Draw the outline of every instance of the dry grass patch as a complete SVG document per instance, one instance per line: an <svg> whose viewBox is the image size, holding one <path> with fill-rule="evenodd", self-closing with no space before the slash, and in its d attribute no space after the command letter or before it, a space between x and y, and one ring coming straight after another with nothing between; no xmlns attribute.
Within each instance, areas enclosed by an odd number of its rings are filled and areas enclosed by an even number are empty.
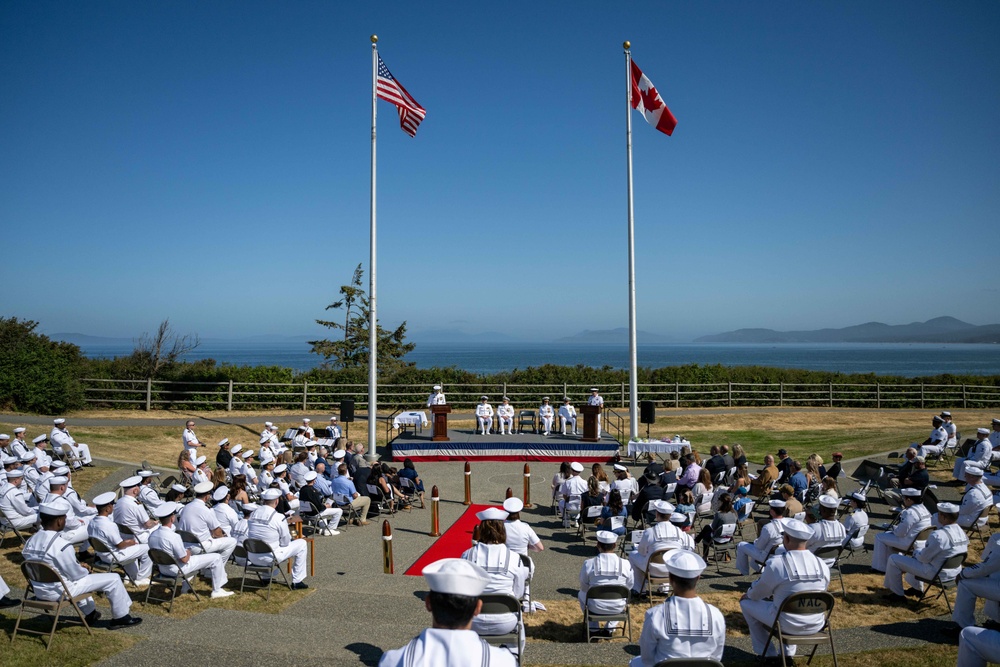
<svg viewBox="0 0 1000 667"><path fill-rule="evenodd" d="M236 595L214 601L209 597L212 589L209 583L196 576L193 587L202 598L199 602L192 593L177 594L171 613L167 613L169 602L156 603L152 601L144 606L140 603L145 599L146 589L136 589L131 586L127 586L130 596L135 602L131 612L141 615L153 615L183 620L196 615L210 608L217 608L254 613L276 614L313 593L316 589L292 591L282 583L274 582L271 587L270 600L266 600L266 589L256 589L251 587L251 583L257 583L256 577L250 577L245 591L241 594L239 590L242 577L242 573L231 577L225 589L236 591ZM152 594L157 597L170 596L165 588L157 585Z"/></svg>
<svg viewBox="0 0 1000 667"><path fill-rule="evenodd" d="M51 650L46 651L43 637L19 634L14 643L9 643L8 637L12 635L16 617L0 616L0 627L7 636L1 640L0 661L5 667L82 667L99 662L137 643L141 639L131 635L95 628L92 636L79 624L60 624L52 643ZM52 626L47 619L36 621L32 619L25 623L30 629L46 630Z"/></svg>

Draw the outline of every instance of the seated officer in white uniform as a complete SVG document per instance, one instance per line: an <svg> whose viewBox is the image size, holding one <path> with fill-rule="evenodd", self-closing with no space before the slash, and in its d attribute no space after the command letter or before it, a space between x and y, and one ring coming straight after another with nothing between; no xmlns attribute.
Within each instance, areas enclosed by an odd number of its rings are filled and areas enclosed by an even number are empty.
<svg viewBox="0 0 1000 667"><path fill-rule="evenodd" d="M122 489L122 497L115 505L113 515L114 522L129 529L133 532L140 543L147 543L150 534L157 525L156 521L150 518L146 510L138 499L139 487L142 478L136 475L125 479L118 484Z"/></svg>
<svg viewBox="0 0 1000 667"><path fill-rule="evenodd" d="M575 408L571 403L569 397L563 397L563 404L559 409L559 415L562 421L561 427L562 435L567 435L567 425L571 426L573 435L577 435L577 414Z"/></svg>
<svg viewBox="0 0 1000 667"><path fill-rule="evenodd" d="M937 516L941 527L933 531L928 539L924 548L915 550L912 556L894 554L889 558L883 584L891 591L883 597L891 601L905 601L903 582L903 573L916 595L923 591L925 585L915 577L932 578L942 563L952 556L967 552L969 541L965 532L957 523L959 507L951 503L939 503ZM959 574L960 568L942 570L940 576L942 581L951 581Z"/></svg>
<svg viewBox="0 0 1000 667"><path fill-rule="evenodd" d="M880 533L875 536L871 569L884 574L889 556L908 549L916 536L923 530L931 526L931 517L930 513L921 501L921 491L913 488L905 488L901 491L903 499L903 509L895 526L891 529ZM922 543L916 543L913 548L923 547Z"/></svg>
<svg viewBox="0 0 1000 667"><path fill-rule="evenodd" d="M292 540L286 518L275 510L281 491L273 488L263 492L260 497L261 503L257 510L250 517L247 537L263 541L270 545L278 562L290 557L294 559L292 566L292 588L296 590L309 588L305 581L307 570L306 566L307 544L303 539ZM270 555L250 555L251 563L257 565L267 565L274 562Z"/></svg>
<svg viewBox="0 0 1000 667"><path fill-rule="evenodd" d="M671 553L665 558L672 594L664 603L653 607L646 612L640 640L640 655L630 662L630 667L652 667L662 660L689 658L711 658L721 662L725 644L725 621L721 612L715 607L706 603L697 596L696 587L701 575L706 567L704 560L695 553L679 550Z"/></svg>
<svg viewBox="0 0 1000 667"><path fill-rule="evenodd" d="M965 473L965 480L968 485L968 489L962 499L959 512L958 523L962 528L970 528L974 522L985 527L989 516L983 513L993 504L993 494L982 481L983 475L983 469L972 462L967 462L964 469ZM938 525L933 518L934 525Z"/></svg>
<svg viewBox="0 0 1000 667"><path fill-rule="evenodd" d="M850 502L849 506L850 512L844 519L843 523L847 535L851 535L855 529L859 529L858 536L851 540L850 548L855 549L859 549L863 547L866 533L869 525L869 518L864 509L867 501L866 496L859 491L853 493L849 496Z"/></svg>
<svg viewBox="0 0 1000 667"><path fill-rule="evenodd" d="M16 457L21 458L28 452L30 448L28 444L26 443L24 434L27 430L23 427L18 427L14 429L14 439L10 444L11 454Z"/></svg>
<svg viewBox="0 0 1000 667"><path fill-rule="evenodd" d="M240 505L241 513L241 518L233 528L231 536L236 540L238 546L243 546L249 530L249 517L260 507L254 503L245 503ZM234 556L234 563L242 568L245 564L245 558L238 556Z"/></svg>
<svg viewBox="0 0 1000 667"><path fill-rule="evenodd" d="M1000 419L994 417L991 424L992 429L988 436L992 449L991 459L994 461L1000 459Z"/></svg>
<svg viewBox="0 0 1000 667"><path fill-rule="evenodd" d="M826 592L830 582L830 569L805 547L814 533L803 521L790 519L784 523L783 544L786 553L769 559L760 576L740 599L740 605L749 628L754 652L759 656L763 651L772 625L784 600L793 593L808 592ZM826 616L822 613L807 615L796 615L781 619L782 629L794 634L805 634L815 632L822 628ZM777 642L772 641L768 649L768 655L777 656ZM796 646L784 646L785 656L795 656Z"/></svg>
<svg viewBox="0 0 1000 667"><path fill-rule="evenodd" d="M215 513L207 506L207 501L213 490L212 482L205 482L197 485L193 489L195 498L184 506L177 519L177 527L182 530L190 532L199 540L200 544L184 544L195 553L216 553L221 556L223 563L228 561L236 545L235 540L226 536Z"/></svg>
<svg viewBox="0 0 1000 667"><path fill-rule="evenodd" d="M590 611L599 614L620 613L624 611L626 603L625 599L617 600L594 599L587 602L587 593L591 587L603 585L619 585L631 589L634 584L634 575L632 565L626 560L615 554L618 536L611 531L596 531L598 555L584 562L579 575L580 590L578 595L581 611L585 610L585 605L589 606ZM592 632L600 629L600 621L591 621L590 628ZM607 623L607 630L612 630L620 624L616 621L611 621Z"/></svg>
<svg viewBox="0 0 1000 667"><path fill-rule="evenodd" d="M215 489L212 494L213 503L212 510L221 529L226 537L232 537L232 533L233 529L240 519L240 517L230 503L230 489L223 485Z"/></svg>
<svg viewBox="0 0 1000 667"><path fill-rule="evenodd" d="M8 597L8 593L10 593L10 589L1 576L0 577L0 609L15 607L20 605L22 601Z"/></svg>
<svg viewBox="0 0 1000 667"><path fill-rule="evenodd" d="M191 550L184 545L181 538L176 532L174 524L177 514L184 506L173 502L166 502L159 507L154 512L161 525L150 534L148 545L150 549L158 549L172 555L181 565L181 571L186 578L195 573L208 571L212 584L211 598L224 598L233 595L233 591L224 590L224 586L228 581L225 566L225 560L217 553L192 554ZM175 576L177 568L173 565L158 565L160 573L169 576ZM189 590L189 585L185 582L182 592Z"/></svg>
<svg viewBox="0 0 1000 667"><path fill-rule="evenodd" d="M587 403L591 406L599 406L603 408L604 403L603 398L599 394L599 389L596 387L591 387L591 394L588 398ZM597 437L601 437L602 419L602 415L598 412L597 419Z"/></svg>
<svg viewBox="0 0 1000 667"><path fill-rule="evenodd" d="M558 503L558 511L562 515L563 527L576 527L582 504L582 497L587 491L587 484L580 476L584 469L582 464L573 461L570 465L570 475L560 486L559 492L561 497Z"/></svg>
<svg viewBox="0 0 1000 667"><path fill-rule="evenodd" d="M137 475L142 479L140 485L138 499L148 510L153 509L158 506L163 502L153 484L154 478L159 477L160 473L148 470L140 470Z"/></svg>
<svg viewBox="0 0 1000 667"><path fill-rule="evenodd" d="M534 530L526 523L520 520L520 513L523 509L523 501L515 497L504 500L503 507L508 514L505 524L506 536L506 546L517 554L528 555L528 551L539 552L544 550L544 546Z"/></svg>
<svg viewBox="0 0 1000 667"><path fill-rule="evenodd" d="M243 461L240 455L244 447L240 444L235 444L230 450L232 457L228 469L228 477L230 480L237 475L242 473Z"/></svg>
<svg viewBox="0 0 1000 667"><path fill-rule="evenodd" d="M33 439L34 448L31 450L35 453L36 459L35 467L41 468L43 464L47 467L51 464L52 458L46 450L45 448L49 440L49 435L42 434Z"/></svg>
<svg viewBox="0 0 1000 667"><path fill-rule="evenodd" d="M542 400L542 404L538 407L539 429L545 436L550 435L555 414L553 408L549 403L549 397L545 396Z"/></svg>
<svg viewBox="0 0 1000 667"><path fill-rule="evenodd" d="M460 559L450 558L440 560L426 566L422 573L430 589L424 603L426 609L432 613L433 621L432 627L424 630L404 647L385 652L379 662L379 667L515 667L516 661L510 653L502 648L490 646L472 630L473 621L481 609L479 597L490 582L489 574L476 564Z"/></svg>
<svg viewBox="0 0 1000 667"><path fill-rule="evenodd" d="M479 532L479 542L462 554L463 559L477 564L487 572L490 580L482 592L489 594L508 594L520 600L524 594L524 584L529 572L522 564L520 558L506 546L506 532L504 522L509 513L493 506L475 515L480 519ZM500 614L481 614L473 620L472 628L481 635L507 634L513 631L517 624L517 616L514 612ZM524 648L523 626L519 646L507 647L510 651L516 653Z"/></svg>
<svg viewBox="0 0 1000 667"><path fill-rule="evenodd" d="M964 567L957 578L957 595L953 610L952 618L957 625L945 632L955 637L964 628L976 625L975 612L977 597L985 600L985 615L994 622L1000 621L1000 533L994 533L989 539L978 564Z"/></svg>
<svg viewBox="0 0 1000 667"><path fill-rule="evenodd" d="M101 540L113 553L115 558L138 587L147 586L150 582L152 562L148 554L149 547L132 539L125 540L111 517L116 499L115 492L106 492L95 497L94 501L98 514L87 526L88 536ZM110 564L112 560L110 555L101 553L96 556L104 563Z"/></svg>
<svg viewBox="0 0 1000 667"><path fill-rule="evenodd" d="M132 602L118 574L111 573L91 574L78 563L73 548L61 537L65 524L65 507L53 507L42 503L39 509L41 529L28 540L21 553L25 560L40 561L52 567L65 581L72 595L101 590L107 597L112 609L111 628L126 627L141 623L142 619L130 616L129 612ZM61 583L47 583L31 582L35 594L39 599L55 601L65 595ZM88 597L78 606L85 613L88 624L96 622L100 617L92 597Z"/></svg>
<svg viewBox="0 0 1000 667"><path fill-rule="evenodd" d="M930 455L939 456L948 443L948 433L944 426L944 420L940 417L936 415L932 418L932 431L927 439L918 445L915 443L910 447L919 449L920 455L925 456Z"/></svg>
<svg viewBox="0 0 1000 667"><path fill-rule="evenodd" d="M66 427L65 419L61 418L54 419L54 427L51 432L49 437L56 451L64 452L67 448L71 451L73 456L80 460L74 462L74 469L82 466L93 467L89 446L83 443L77 443L69 433Z"/></svg>
<svg viewBox="0 0 1000 667"><path fill-rule="evenodd" d="M19 530L25 530L36 524L38 520L38 511L30 507L27 502L27 497L22 491L24 472L20 469L14 469L7 472L7 481L0 485L0 508L8 521Z"/></svg>
<svg viewBox="0 0 1000 667"><path fill-rule="evenodd" d="M488 397L484 395L480 400L480 404L477 405L476 410L477 424L483 435L488 434L492 428L492 419L494 415L494 411L492 407L488 402Z"/></svg>
<svg viewBox="0 0 1000 667"><path fill-rule="evenodd" d="M497 414L499 425L501 435L508 434L512 435L514 432L513 426L514 412L514 408L510 405L508 396L502 397L502 404L497 407Z"/></svg>
<svg viewBox="0 0 1000 667"><path fill-rule="evenodd" d="M950 411L941 411L940 416L944 421L942 428L947 432L947 438L946 445L949 447L953 447L957 446L957 427L953 420Z"/></svg>
<svg viewBox="0 0 1000 667"><path fill-rule="evenodd" d="M654 500L649 503L649 507L655 514L655 523L644 531L636 549L629 554L629 560L637 574L633 588L637 593L641 593L645 587L648 569L655 577L666 577L668 573L665 568L657 564L649 565L649 560L654 552L665 549L683 549L689 542L685 538L682 531L669 520L675 509L669 502L662 500Z"/></svg>
<svg viewBox="0 0 1000 667"><path fill-rule="evenodd" d="M992 460L992 444L989 439L990 431L984 427L977 429L977 439L973 446L970 448L966 457L957 457L953 472L954 479L964 480L964 464L969 463L973 463L984 469L988 467Z"/></svg>
<svg viewBox="0 0 1000 667"><path fill-rule="evenodd" d="M1000 664L1000 631L976 627L969 627L962 630L960 637L959 648L956 667L985 667L989 664Z"/></svg>
<svg viewBox="0 0 1000 667"><path fill-rule="evenodd" d="M840 546L845 542L847 535L844 525L837 520L837 510L840 504L838 499L828 495L822 495L819 499L820 520L812 524L813 536L807 543L807 549L814 553L818 550L828 547ZM823 559L827 566L832 566L836 559L836 556Z"/></svg>
<svg viewBox="0 0 1000 667"><path fill-rule="evenodd" d="M61 476L50 478L50 491L46 496L42 504L54 507L64 507L64 527L61 535L65 541L78 547L81 552L86 551L89 545L88 540L87 526L93 516L77 516L71 504L64 496L67 488L68 478Z"/></svg>
<svg viewBox="0 0 1000 667"><path fill-rule="evenodd" d="M208 464L207 457L203 455L196 457L195 463L196 469L191 475L191 483L195 485L205 482L210 482L212 478L212 471Z"/></svg>
<svg viewBox="0 0 1000 667"><path fill-rule="evenodd" d="M758 572L773 550L781 546L782 542L783 524L785 520L786 504L784 500L770 500L769 505L769 512L770 520L759 529L759 535L754 542L741 542L737 545L736 566L740 573L745 576L749 575L751 571Z"/></svg>

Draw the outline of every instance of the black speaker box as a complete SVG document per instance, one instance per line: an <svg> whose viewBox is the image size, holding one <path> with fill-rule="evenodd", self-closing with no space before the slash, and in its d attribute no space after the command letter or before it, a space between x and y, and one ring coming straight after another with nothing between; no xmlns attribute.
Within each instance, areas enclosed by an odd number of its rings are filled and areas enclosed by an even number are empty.
<svg viewBox="0 0 1000 667"><path fill-rule="evenodd" d="M655 405L653 401L640 401L640 422L644 424L651 424L655 423Z"/></svg>
<svg viewBox="0 0 1000 667"><path fill-rule="evenodd" d="M344 423L350 423L354 421L354 417L355 401L350 399L341 400L340 407L340 421Z"/></svg>

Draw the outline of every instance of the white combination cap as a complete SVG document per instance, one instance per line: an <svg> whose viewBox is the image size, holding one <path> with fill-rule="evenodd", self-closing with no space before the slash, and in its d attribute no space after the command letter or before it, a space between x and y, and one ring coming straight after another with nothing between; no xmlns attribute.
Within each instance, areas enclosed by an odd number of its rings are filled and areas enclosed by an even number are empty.
<svg viewBox="0 0 1000 667"><path fill-rule="evenodd" d="M264 426L270 428L272 425L273 427L273 423L269 421L265 421L264 424Z"/></svg>
<svg viewBox="0 0 1000 667"><path fill-rule="evenodd" d="M511 497L506 499L503 504L503 508L509 513L516 513L521 512L524 506L523 503L520 499L515 497Z"/></svg>
<svg viewBox="0 0 1000 667"><path fill-rule="evenodd" d="M235 455L242 450L242 444L238 444L234 446L230 449L231 454Z"/></svg>
<svg viewBox="0 0 1000 667"><path fill-rule="evenodd" d="M571 470L578 473L583 472L584 468L584 467L581 463L577 462L572 462L570 465Z"/></svg>
<svg viewBox="0 0 1000 667"><path fill-rule="evenodd" d="M287 464L282 463L275 466L276 467L272 470L275 474L279 474L285 472L286 469L287 471Z"/></svg>
<svg viewBox="0 0 1000 667"><path fill-rule="evenodd" d="M331 416L330 419L331 423L332 422L338 421L338 418L335 416Z"/></svg>
<svg viewBox="0 0 1000 667"><path fill-rule="evenodd" d="M196 466L200 466L206 463L207 459L207 457L203 455L196 458L195 463Z"/></svg>
<svg viewBox="0 0 1000 667"><path fill-rule="evenodd" d="M158 476L161 474L158 472L147 470L142 470L137 474L143 478L148 478Z"/></svg>
<svg viewBox="0 0 1000 667"><path fill-rule="evenodd" d="M901 490L901 495L908 497L918 497L921 495L921 491L919 489L908 487Z"/></svg>
<svg viewBox="0 0 1000 667"><path fill-rule="evenodd" d="M346 451L344 450L336 450L332 455L335 460L341 460L345 458L346 456Z"/></svg>
<svg viewBox="0 0 1000 667"><path fill-rule="evenodd" d="M308 418L304 418L302 419L303 423L310 423L311 421L312 420Z"/></svg>
<svg viewBox="0 0 1000 667"><path fill-rule="evenodd" d="M229 487L222 485L215 489L212 495L213 499L217 502L222 501L226 496L229 492Z"/></svg>
<svg viewBox="0 0 1000 667"><path fill-rule="evenodd" d="M570 398L568 396L564 396L562 400L564 401L562 402L570 402Z"/></svg>
<svg viewBox="0 0 1000 667"><path fill-rule="evenodd" d="M64 516L68 514L69 508L68 503L43 503L38 506L39 512L42 515L54 517Z"/></svg>
<svg viewBox="0 0 1000 667"><path fill-rule="evenodd" d="M431 591L438 593L477 597L483 592L490 581L490 575L481 567L473 562L458 558L446 558L427 565L422 572Z"/></svg>
<svg viewBox="0 0 1000 667"><path fill-rule="evenodd" d="M838 499L832 496L824 494L819 497L819 504L823 507L834 509L838 507L840 503Z"/></svg>
<svg viewBox="0 0 1000 667"><path fill-rule="evenodd" d="M675 576L687 579L693 579L699 577L706 568L706 563L701 557L694 553L683 549L675 549L669 553L669 555L663 559L665 566L669 573Z"/></svg>
<svg viewBox="0 0 1000 667"><path fill-rule="evenodd" d="M617 463L613 465L613 469L617 471L626 472L628 471L628 468L624 465Z"/></svg>
<svg viewBox="0 0 1000 667"><path fill-rule="evenodd" d="M260 493L260 498L266 501L279 499L281 495L281 490L274 488L269 488Z"/></svg>
<svg viewBox="0 0 1000 667"><path fill-rule="evenodd" d="M488 400L488 397L486 395L482 395L480 399L480 400L484 401Z"/></svg>
<svg viewBox="0 0 1000 667"><path fill-rule="evenodd" d="M131 476L123 480L119 484L119 486L124 489L131 488L137 486L142 482L142 478L137 475Z"/></svg>
<svg viewBox="0 0 1000 667"><path fill-rule="evenodd" d="M34 438L32 442L37 445L38 444L42 442L44 442L48 440L48 436L43 434L38 436Z"/></svg>
<svg viewBox="0 0 1000 667"><path fill-rule="evenodd" d="M182 507L179 503L173 502L166 502L153 510L154 516L159 519L163 519L177 513Z"/></svg>
<svg viewBox="0 0 1000 667"><path fill-rule="evenodd" d="M304 476L304 480L307 482L315 480L317 477L317 473L314 471L308 471Z"/></svg>
<svg viewBox="0 0 1000 667"><path fill-rule="evenodd" d="M242 458L246 459L251 457L255 455L255 451L251 449L245 449L241 454Z"/></svg>
<svg viewBox="0 0 1000 667"><path fill-rule="evenodd" d="M986 428L978 428L977 430L977 434L980 435L987 436L990 434L990 430Z"/></svg>
<svg viewBox="0 0 1000 667"><path fill-rule="evenodd" d="M800 540L809 540L814 534L812 530L807 524L802 521L794 519L790 519L784 523L784 532L793 538Z"/></svg>
<svg viewBox="0 0 1000 667"><path fill-rule="evenodd" d="M599 392L599 389L596 387L591 387L590 390L592 392Z"/></svg>
<svg viewBox="0 0 1000 667"><path fill-rule="evenodd" d="M259 445L263 445L268 442L270 441L271 437L270 435L264 435L260 437L259 441Z"/></svg>
<svg viewBox="0 0 1000 667"><path fill-rule="evenodd" d="M937 508L938 513L953 514L957 515L960 510L959 506L952 503L944 502L942 503L938 503Z"/></svg>
<svg viewBox="0 0 1000 667"><path fill-rule="evenodd" d="M442 388L442 386L440 385L435 385L431 388L436 391L440 391Z"/></svg>
<svg viewBox="0 0 1000 667"><path fill-rule="evenodd" d="M503 395L502 400L505 401L505 402L510 400L509 397Z"/></svg>
<svg viewBox="0 0 1000 667"><path fill-rule="evenodd" d="M942 411L940 414L941 417L950 419L952 416L950 412L951 411Z"/></svg>
<svg viewBox="0 0 1000 667"><path fill-rule="evenodd" d="M58 425L64 424L66 420L63 418L57 418L53 420L53 424Z"/></svg>
<svg viewBox="0 0 1000 667"><path fill-rule="evenodd" d="M549 401L551 397L545 396L542 399L542 401Z"/></svg>
<svg viewBox="0 0 1000 667"><path fill-rule="evenodd" d="M116 501L116 494L113 492L105 492L95 497L93 500L94 506L99 507L109 505Z"/></svg>
<svg viewBox="0 0 1000 667"><path fill-rule="evenodd" d="M508 512L496 507L489 507L487 509L477 513L476 516L480 521L494 520L503 521L508 517Z"/></svg>
<svg viewBox="0 0 1000 667"><path fill-rule="evenodd" d="M205 481L207 482L200 482L199 484L195 485L193 489L196 496L198 496L210 493L213 491L213 486L212 482Z"/></svg>
<svg viewBox="0 0 1000 667"><path fill-rule="evenodd" d="M656 513L668 516L675 511L675 506L667 501L660 499L662 500L649 501L649 507L654 510Z"/></svg>
<svg viewBox="0 0 1000 667"><path fill-rule="evenodd" d="M617 535L611 531L607 531L601 530L602 531L597 531L596 536L598 542L604 544L613 544L617 543Z"/></svg>
<svg viewBox="0 0 1000 667"><path fill-rule="evenodd" d="M217 446L221 448L222 447L230 443L228 437L221 439L217 444Z"/></svg>

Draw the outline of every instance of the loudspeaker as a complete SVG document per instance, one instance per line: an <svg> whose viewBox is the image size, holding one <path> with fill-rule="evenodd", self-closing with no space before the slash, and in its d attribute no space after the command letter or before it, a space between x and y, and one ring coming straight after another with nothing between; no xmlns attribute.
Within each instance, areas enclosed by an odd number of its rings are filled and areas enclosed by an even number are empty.
<svg viewBox="0 0 1000 667"><path fill-rule="evenodd" d="M651 424L655 423L655 405L653 401L640 401L640 422L644 424Z"/></svg>
<svg viewBox="0 0 1000 667"><path fill-rule="evenodd" d="M340 402L340 421L344 423L350 423L354 421L354 417L355 401L350 399L345 399Z"/></svg>

